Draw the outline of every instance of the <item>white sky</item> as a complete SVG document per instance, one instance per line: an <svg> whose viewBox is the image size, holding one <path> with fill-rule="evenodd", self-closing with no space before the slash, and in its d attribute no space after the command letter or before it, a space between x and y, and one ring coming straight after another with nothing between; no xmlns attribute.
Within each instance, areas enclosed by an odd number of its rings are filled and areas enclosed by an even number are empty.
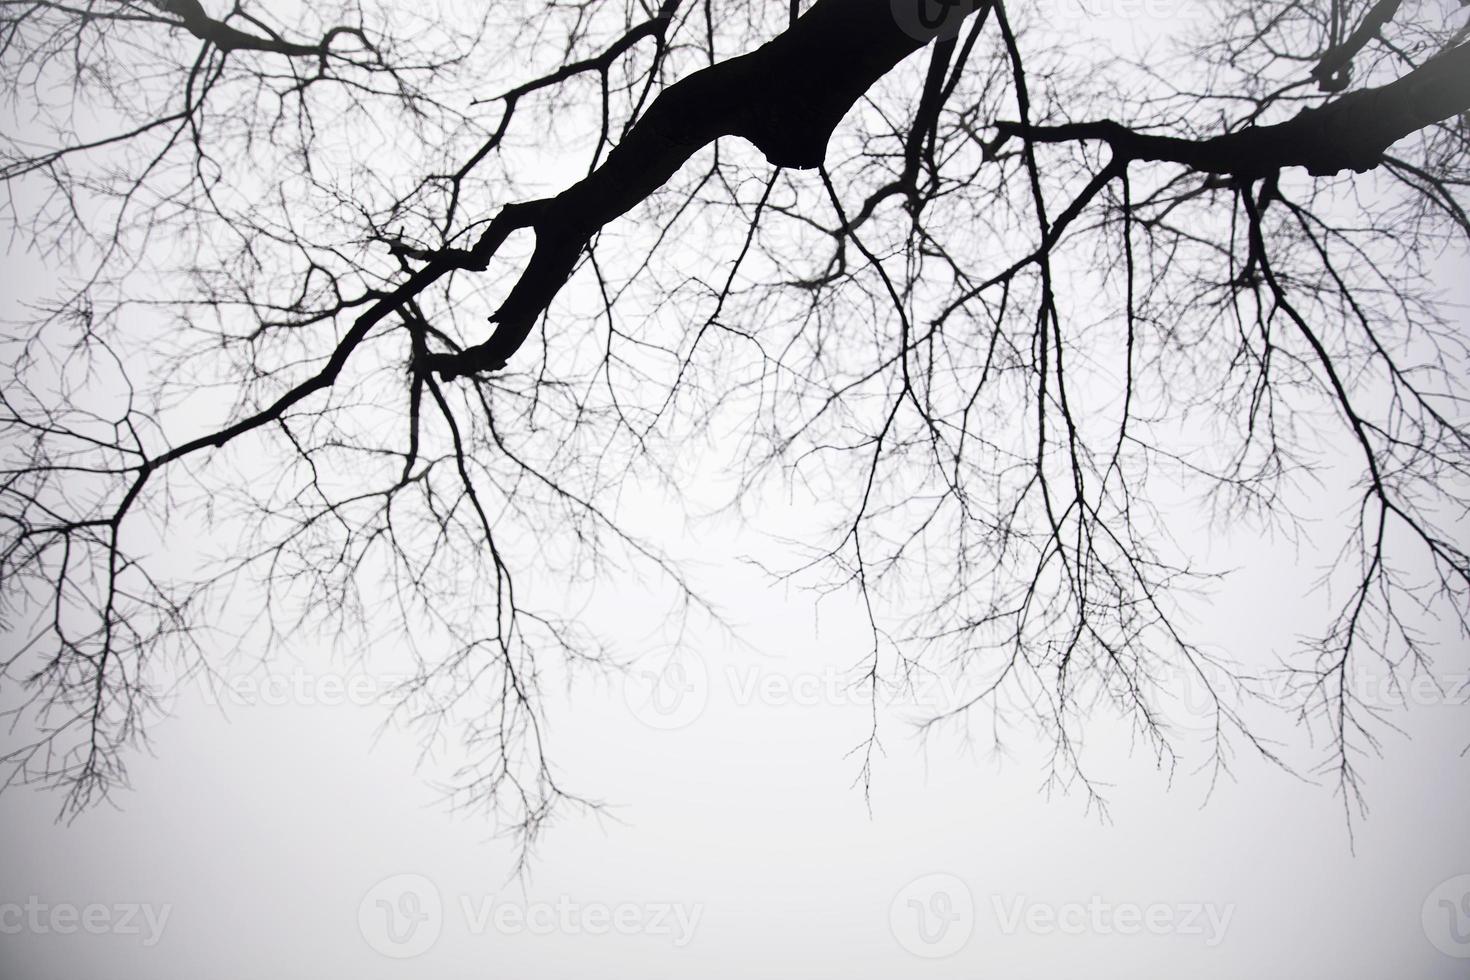
<svg viewBox="0 0 1470 980"><path fill-rule="evenodd" d="M695 641L685 677L707 679L666 723L643 706L641 686L585 679L550 703L554 760L570 788L612 804L613 821L571 816L548 833L524 884L509 880L514 850L476 816L446 814L407 733L381 732L368 678L355 685L308 647L263 672L238 677L222 711L200 688L185 689L175 717L154 728L154 754L135 758L133 791L68 827L52 823L54 798L23 791L0 796L6 838L0 903L129 904L169 907L161 936L22 931L0 937L4 976L30 978L286 977L699 976L1046 978L1078 974L1106 977L1463 977L1466 964L1435 949L1420 913L1435 886L1470 869L1465 710L1423 693L1399 720L1413 739L1389 736L1384 760L1363 765L1373 810L1350 853L1339 801L1322 785L1308 785L1246 755L1206 805L1207 781L1182 770L1169 781L1101 725L1090 753L1093 777L1109 785L1110 823L1084 812L1084 795L1041 796L1041 763L1018 730L1005 764L941 735L922 748L893 712L884 716L887 755L877 764L870 817L845 754L865 735L868 709L836 682L866 649L859 617L835 599L815 613L808 596L771 590L738 557L762 546L757 538L711 529L698 540L708 578L758 654L734 649L713 635ZM1247 540L1258 573L1235 582L1213 607L1207 633L1245 658L1287 648L1299 617L1300 574ZM430 881L443 903L437 940L414 959L387 957L377 883L406 873ZM945 959L916 957L910 882L937 873L918 887L962 885L974 909L945 939L969 938ZM651 928L659 905L677 902L696 925L687 944L679 933L585 935L580 916L629 905ZM517 909L563 915L579 933L514 931ZM1183 928L1183 934L1123 934L1130 904ZM1047 929L1047 908L1065 917L1069 932Z"/></svg>
<svg viewBox="0 0 1470 980"><path fill-rule="evenodd" d="M886 754L876 764L869 812L847 753L866 736L869 710L837 682L867 649L855 608L769 587L741 558L769 552L770 542L726 525L699 525L674 547L700 555L702 580L743 628L749 650L698 634L680 675L694 685L672 721L649 712L641 686L583 676L566 691L549 688L553 760L569 788L612 804L605 819L570 814L546 834L526 880L509 880L515 848L476 816L447 814L430 780L443 769L369 702L381 681L332 668L325 650L297 649L266 672L235 676L238 699L221 707L198 685L183 690L174 717L153 727L153 752L132 759L133 790L66 827L53 822L57 798L24 790L0 794L0 976L38 980L164 978L612 977L1055 978L1460 978L1470 956L1470 902L1453 926L1447 905L1470 893L1470 827L1469 714L1451 698L1420 690L1385 738L1385 758L1362 760L1372 815L1355 826L1355 853L1329 784L1301 781L1243 753L1207 802L1208 780L1182 767L1169 778L1102 724L1088 748L1093 777L1108 786L1109 822L1086 811L1084 794L1041 795L1042 763L1017 729L1004 762L946 732L920 745L897 707L882 714ZM1180 515L1202 558L1250 567L1200 611L1207 635L1249 664L1289 651L1301 622L1302 585L1323 557L1246 538L1204 538ZM139 913L140 934L65 932L67 907L106 906L110 923L142 903L164 924L157 938ZM387 930L405 886L432 905L426 881L442 907L403 945ZM629 605L624 649L638 649L641 593L610 591L601 600ZM517 915L553 916L557 929L516 929ZM591 935L604 915L643 931ZM1446 268L1446 279L1470 298L1462 268ZM5 292L12 294L26 268L12 263ZM43 928L8 926L34 913ZM1131 928L1131 914L1159 925Z"/></svg>

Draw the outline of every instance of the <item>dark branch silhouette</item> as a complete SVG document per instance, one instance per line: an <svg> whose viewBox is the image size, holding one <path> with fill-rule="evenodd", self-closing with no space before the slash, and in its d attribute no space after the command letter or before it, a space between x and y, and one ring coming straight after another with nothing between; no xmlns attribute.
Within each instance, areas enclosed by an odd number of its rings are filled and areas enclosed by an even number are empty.
<svg viewBox="0 0 1470 980"><path fill-rule="evenodd" d="M671 648L694 620L724 628L717 595L679 560L680 541L631 531L625 499L658 496L671 530L699 447L723 460L733 488L724 510L758 524L762 500L803 499L815 524L771 578L853 596L872 636L853 666L874 707L856 775L872 779L887 703L940 674L966 692L920 726L1002 738L1018 722L1052 750L1051 780L1103 802L1083 744L1089 716L1121 716L1161 766L1202 762L1212 786L1242 749L1295 771L1305 769L1259 722L1273 708L1324 740L1317 762L1355 818L1363 799L1357 761L1394 722L1359 677L1448 682L1470 636L1470 424L1465 315L1440 296L1442 268L1470 247L1470 28L1454 0L1231 0L1138 59L1124 56L1082 12L1061 18L991 0L831 0L755 5L723 0L485 4L477 22L436 7L335 0L278 13L240 2L0 0L0 85L18 112L0 142L8 240L55 278L8 315L0 403L0 601L6 780L58 786L73 814L126 780L126 760L177 687L311 637L400 653L412 666L392 710L464 761L450 792L532 837L573 794L554 770L540 690L553 670L621 671L594 611L599 589L661 588ZM1263 677L1194 633L1189 610L1220 577L1171 531L1202 500L1215 528L1305 540L1321 487L1353 504L1310 529L1337 557L1319 579L1333 606L1280 645L1281 671ZM1185 694L1194 725L1175 724Z"/></svg>

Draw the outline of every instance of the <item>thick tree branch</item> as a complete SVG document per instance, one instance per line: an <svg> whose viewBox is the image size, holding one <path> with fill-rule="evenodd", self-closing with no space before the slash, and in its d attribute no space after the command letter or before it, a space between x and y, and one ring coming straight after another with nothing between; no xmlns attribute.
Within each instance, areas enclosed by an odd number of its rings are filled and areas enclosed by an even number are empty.
<svg viewBox="0 0 1470 980"><path fill-rule="evenodd" d="M1351 35L1342 42L1329 49L1310 73L1322 91L1341 92L1350 81L1353 59L1393 19L1401 4L1401 0L1378 0Z"/></svg>
<svg viewBox="0 0 1470 980"><path fill-rule="evenodd" d="M260 36L240 30L223 21L210 17L197 0L153 0L154 7L179 17L179 25L197 38L212 44L222 51L251 50L285 55L289 57L326 57L335 38L344 34L354 36L365 45L369 42L361 29L342 26L332 28L315 45L288 41L276 35Z"/></svg>
<svg viewBox="0 0 1470 980"><path fill-rule="evenodd" d="M934 36L897 21L891 0L820 0L786 31L757 50L696 72L666 89L599 168L561 194L539 203L540 215L533 221L537 246L522 275L492 319L497 325L488 341L458 353L433 355L429 364L446 379L503 368L570 275L579 256L597 230L640 203L670 179L693 154L721 136L739 136L753 143L777 167L812 168L821 165L831 133L858 98L884 75ZM957 6L971 13L979 6L977 0L958 0Z"/></svg>
<svg viewBox="0 0 1470 980"><path fill-rule="evenodd" d="M1203 140L1140 133L1110 119L1040 128L1013 122L996 123L1002 137L1019 136L1038 142L1054 143L1078 140L1100 140L1108 143L1116 155L1127 160L1175 162L1203 172L1254 180L1287 167L1302 166L1315 175L1331 175L1350 169L1361 173L1382 164L1386 149L1405 136L1470 109L1470 45L1458 45L1396 81L1380 87L1349 93L1325 105L1307 109L1289 120L1269 126L1253 127Z"/></svg>

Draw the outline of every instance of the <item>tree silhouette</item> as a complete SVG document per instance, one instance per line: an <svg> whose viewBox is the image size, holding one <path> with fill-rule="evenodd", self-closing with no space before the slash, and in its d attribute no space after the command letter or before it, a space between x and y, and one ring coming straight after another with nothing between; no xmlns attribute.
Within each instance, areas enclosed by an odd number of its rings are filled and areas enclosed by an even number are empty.
<svg viewBox="0 0 1470 980"><path fill-rule="evenodd" d="M2 669L17 743L5 756L8 781L60 785L68 813L105 798L169 688L216 665L233 644L267 650L304 628L411 643L420 672L398 692L407 717L453 730L467 757L456 791L530 834L568 795L547 760L537 689L550 661L614 661L564 596L653 574L683 616L719 607L651 537L627 530L617 503L629 486L676 487L689 450L707 442L735 462L734 508L779 484L821 500L823 519L782 570L861 597L874 641L858 667L873 693L931 670L966 674L980 693L933 724L1016 704L1054 748L1053 775L1086 785L1077 740L1090 709L1119 707L1161 759L1174 758L1167 705L1181 678L1210 691L1215 768L1241 743L1276 758L1241 712L1249 681L1192 634L1177 601L1209 578L1171 538L1163 499L1193 493L1226 522L1299 531L1314 481L1354 485L1357 507L1338 521L1339 561L1323 575L1337 610L1285 665L1288 707L1331 728L1325 763L1351 809L1362 802L1355 761L1388 722L1353 683L1364 660L1398 679L1454 667L1429 639L1431 623L1468 625L1466 331L1435 292L1434 261L1465 249L1470 56L1465 13L1447 1L1259 0L1170 8L1182 16L1138 59L1099 43L1087 3L1011 6L997 0L702 0L298 5L289 24L262 3L2 0L7 122L1 158L12 241L46 262L60 285L7 328L0 573L9 646Z"/></svg>

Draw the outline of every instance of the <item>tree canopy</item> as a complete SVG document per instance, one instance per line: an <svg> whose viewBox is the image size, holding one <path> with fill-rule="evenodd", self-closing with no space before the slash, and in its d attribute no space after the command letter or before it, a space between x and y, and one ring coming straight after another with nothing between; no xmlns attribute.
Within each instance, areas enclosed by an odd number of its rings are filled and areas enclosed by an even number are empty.
<svg viewBox="0 0 1470 980"><path fill-rule="evenodd" d="M1353 680L1365 661L1397 680L1462 672L1470 607L1470 444L1465 319L1439 292L1470 237L1470 20L1449 0L814 0L622 0L279 4L258 0L0 0L7 119L0 154L9 241L54 274L5 327L0 537L6 709L22 740L5 754L7 781L59 785L70 813L106 797L169 689L237 648L259 655L306 629L412 647L418 674L400 690L405 716L454 731L468 759L457 791L529 832L571 794L549 762L537 690L549 662L619 664L579 602L645 579L669 595L675 616L719 616L719 598L669 555L667 541L622 519L623 499L656 486L676 498L691 458L712 453L729 464L726 505L758 525L763 493L802 494L820 518L772 574L859 596L873 640L855 667L872 692L930 670L965 674L976 693L937 722L1019 705L1064 774L1083 774L1078 737L1100 703L1122 711L1160 759L1173 758L1169 689L1191 677L1211 692L1211 765L1226 768L1232 743L1279 758L1241 709L1250 687L1179 605L1214 577L1170 529L1183 507L1252 533L1303 533L1321 486L1351 487L1353 508L1312 518L1339 554L1322 579L1333 606L1284 661L1289 708L1328 727L1324 764L1350 807L1362 801L1354 761L1391 722Z"/></svg>

